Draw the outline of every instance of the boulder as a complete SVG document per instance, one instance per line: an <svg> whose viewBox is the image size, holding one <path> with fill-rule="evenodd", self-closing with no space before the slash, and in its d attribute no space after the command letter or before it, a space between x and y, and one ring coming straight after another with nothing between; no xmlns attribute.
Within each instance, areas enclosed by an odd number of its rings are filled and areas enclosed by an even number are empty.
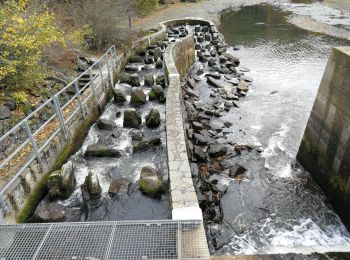
<svg viewBox="0 0 350 260"><path fill-rule="evenodd" d="M120 151L114 148L108 146L104 144L95 144L88 146L85 152L85 157L91 157L102 158L107 157L114 158L118 158L122 155Z"/></svg>
<svg viewBox="0 0 350 260"><path fill-rule="evenodd" d="M238 66L240 64L240 60L229 53L225 52L226 53L222 53L221 56L225 57L228 61L232 62L236 65L234 66Z"/></svg>
<svg viewBox="0 0 350 260"><path fill-rule="evenodd" d="M119 77L120 83L125 83L130 85L133 86L137 87L140 86L140 80L137 74L131 74L125 73L123 74Z"/></svg>
<svg viewBox="0 0 350 260"><path fill-rule="evenodd" d="M0 120L8 119L8 118L12 116L12 113L10 109L6 106L0 106Z"/></svg>
<svg viewBox="0 0 350 260"><path fill-rule="evenodd" d="M102 190L99 181L98 177L95 172L89 172L88 176L85 179L85 181L83 185L85 186L88 193L89 199L90 200L95 201L93 200L98 200L101 198Z"/></svg>
<svg viewBox="0 0 350 260"><path fill-rule="evenodd" d="M241 80L238 85L237 89L238 91L247 92L249 91L249 87L247 83L245 81Z"/></svg>
<svg viewBox="0 0 350 260"><path fill-rule="evenodd" d="M208 151L209 155L209 156L213 157L217 157L225 155L227 152L227 147L223 146L225 145L217 144L212 144L212 146L211 144Z"/></svg>
<svg viewBox="0 0 350 260"><path fill-rule="evenodd" d="M155 60L161 59L159 60L161 60L163 56L162 51L160 47L158 47L154 49L154 56Z"/></svg>
<svg viewBox="0 0 350 260"><path fill-rule="evenodd" d="M207 76L207 83L217 88L224 88L224 86L219 80L212 78L214 77L209 76L208 78Z"/></svg>
<svg viewBox="0 0 350 260"><path fill-rule="evenodd" d="M139 70L139 66L134 64L129 64L127 65L126 65L124 69L126 73L127 72L132 72L130 73L137 72Z"/></svg>
<svg viewBox="0 0 350 260"><path fill-rule="evenodd" d="M229 176L232 178L235 178L242 175L247 173L248 171L245 167L239 164L235 164L230 170L229 172Z"/></svg>
<svg viewBox="0 0 350 260"><path fill-rule="evenodd" d="M152 73L148 73L150 74L146 74L144 77L144 85L146 86L150 86L150 87L154 85L154 77Z"/></svg>
<svg viewBox="0 0 350 260"><path fill-rule="evenodd" d="M130 104L139 105L145 104L146 102L146 96L141 88L133 88L131 92Z"/></svg>
<svg viewBox="0 0 350 260"><path fill-rule="evenodd" d="M12 111L16 109L17 107L16 101L13 98L9 97L7 98L6 98L4 102L4 106L8 108Z"/></svg>
<svg viewBox="0 0 350 260"><path fill-rule="evenodd" d="M129 63L143 63L144 61L143 57L136 55L135 56L131 56L129 59Z"/></svg>
<svg viewBox="0 0 350 260"><path fill-rule="evenodd" d="M149 55L146 55L144 60L146 64L153 64L154 62L154 57Z"/></svg>
<svg viewBox="0 0 350 260"><path fill-rule="evenodd" d="M56 202L51 202L46 198L42 200L36 209L32 219L36 222L42 223L65 222L74 222L79 221L79 216L81 212L80 208L70 208L66 207L63 205Z"/></svg>
<svg viewBox="0 0 350 260"><path fill-rule="evenodd" d="M140 188L143 193L149 196L154 197L158 197L162 194L163 190L163 188L162 179L160 175L153 167L147 166L142 168L140 176L139 185Z"/></svg>
<svg viewBox="0 0 350 260"><path fill-rule="evenodd" d="M124 103L126 100L126 99L125 95L123 91L119 89L113 89L114 102L118 104L120 103Z"/></svg>
<svg viewBox="0 0 350 260"><path fill-rule="evenodd" d="M108 192L111 198L119 195L127 194L131 183L127 178L123 176L119 176L111 182Z"/></svg>
<svg viewBox="0 0 350 260"><path fill-rule="evenodd" d="M207 160L207 155L204 151L204 149L198 146L194 146L193 152L193 156L197 159L198 162L206 162Z"/></svg>
<svg viewBox="0 0 350 260"><path fill-rule="evenodd" d="M152 108L149 113L146 117L146 125L150 128L155 128L159 127L160 123L160 114L158 110L154 108Z"/></svg>
<svg viewBox="0 0 350 260"><path fill-rule="evenodd" d="M161 85L163 87L167 86L166 85L166 79L165 74L160 74L162 75L157 75L156 80L156 85Z"/></svg>
<svg viewBox="0 0 350 260"><path fill-rule="evenodd" d="M161 103L164 103L166 100L164 91L162 87L158 85L157 85L153 87L152 88L148 95L149 95L149 99L150 101L157 100Z"/></svg>
<svg viewBox="0 0 350 260"><path fill-rule="evenodd" d="M130 132L130 135L133 141L141 141L143 138L143 133L142 131L134 130Z"/></svg>
<svg viewBox="0 0 350 260"><path fill-rule="evenodd" d="M101 119L100 117L96 123L96 124L98 128L98 129L102 130L106 130L108 131L112 130L117 126L114 122L114 121L106 119Z"/></svg>
<svg viewBox="0 0 350 260"><path fill-rule="evenodd" d="M163 66L163 62L159 57L156 62L156 68L162 68Z"/></svg>
<svg viewBox="0 0 350 260"><path fill-rule="evenodd" d="M140 116L135 109L127 109L125 110L124 111L124 118L123 125L124 127L137 128L141 125L142 121L141 117Z"/></svg>
<svg viewBox="0 0 350 260"><path fill-rule="evenodd" d="M153 147L157 146L161 144L161 139L159 138L154 138L152 139L146 140L138 142L133 144L133 152L134 154L140 152L145 151Z"/></svg>

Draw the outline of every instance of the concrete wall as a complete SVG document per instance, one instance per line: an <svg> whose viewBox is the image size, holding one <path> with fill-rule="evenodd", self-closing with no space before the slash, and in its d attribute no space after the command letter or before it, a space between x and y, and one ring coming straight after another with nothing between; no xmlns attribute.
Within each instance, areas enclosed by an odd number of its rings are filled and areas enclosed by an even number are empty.
<svg viewBox="0 0 350 260"><path fill-rule="evenodd" d="M339 48L334 48L329 59L307 126L304 135L297 157L299 161L313 176L330 200L335 209L349 229L350 227L350 47L341 47Z"/></svg>

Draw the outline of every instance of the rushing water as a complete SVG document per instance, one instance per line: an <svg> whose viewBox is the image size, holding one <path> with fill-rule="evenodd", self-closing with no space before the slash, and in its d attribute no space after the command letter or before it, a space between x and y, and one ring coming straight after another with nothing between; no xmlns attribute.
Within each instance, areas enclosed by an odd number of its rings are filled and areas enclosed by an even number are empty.
<svg viewBox="0 0 350 260"><path fill-rule="evenodd" d="M249 67L252 71L247 74L254 78L254 83L247 97L239 102L240 109L225 116L224 120L229 120L234 124L230 129L233 134L232 139L238 143L252 144L261 147L261 153L243 155L235 160L250 170L250 181L232 182L222 200L227 233L231 232L230 242L216 253L245 254L268 251L268 246L328 245L350 243L350 236L338 217L331 208L322 192L311 177L294 162L303 133L332 47L349 44L343 40L303 30L287 23L287 17L291 13L283 12L271 6L260 5L244 7L239 11L225 14L222 19L221 32L229 45L239 47L239 51L229 50L241 60L241 65Z"/></svg>

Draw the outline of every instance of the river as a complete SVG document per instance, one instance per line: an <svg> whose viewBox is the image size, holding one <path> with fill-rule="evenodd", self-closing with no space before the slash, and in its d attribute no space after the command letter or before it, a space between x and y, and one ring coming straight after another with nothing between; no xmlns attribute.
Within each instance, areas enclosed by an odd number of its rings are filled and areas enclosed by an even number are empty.
<svg viewBox="0 0 350 260"><path fill-rule="evenodd" d="M220 31L224 36L227 43L236 48L229 51L241 60L241 65L251 68L249 75L255 79L247 97L239 102L240 109L226 115L223 119L233 123L231 129L234 141L238 143L249 144L260 147L261 153L250 153L235 159L250 171L250 181L232 182L222 200L224 212L224 237L228 237L227 232L237 232L225 246L215 251L214 254L249 254L269 251L269 246L328 245L350 243L350 235L320 189L312 178L295 161L299 145L332 47L350 44L345 40L303 30L289 23L288 19L291 13L269 5L246 6L239 10L226 13L222 16ZM288 9L294 9L292 4ZM314 10L309 8L309 13Z"/></svg>

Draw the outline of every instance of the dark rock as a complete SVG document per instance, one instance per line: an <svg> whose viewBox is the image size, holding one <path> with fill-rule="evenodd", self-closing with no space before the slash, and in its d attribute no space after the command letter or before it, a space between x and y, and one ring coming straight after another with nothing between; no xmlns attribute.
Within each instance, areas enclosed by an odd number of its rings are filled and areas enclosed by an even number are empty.
<svg viewBox="0 0 350 260"><path fill-rule="evenodd" d="M118 158L122 155L120 151L114 148L108 146L104 144L94 144L89 146L88 146L85 152L85 157L94 157L101 158L105 157Z"/></svg>
<svg viewBox="0 0 350 260"><path fill-rule="evenodd" d="M130 135L133 141L141 141L143 138L143 133L142 131L134 130L130 132Z"/></svg>
<svg viewBox="0 0 350 260"><path fill-rule="evenodd" d="M94 200L98 200L101 198L102 190L99 181L98 177L95 172L93 172L91 171L85 179L85 181L83 185L86 187L89 197L89 200L96 201Z"/></svg>
<svg viewBox="0 0 350 260"><path fill-rule="evenodd" d="M195 146L194 144L193 156L200 162L206 162L207 160L207 155L204 151L204 149L198 146Z"/></svg>
<svg viewBox="0 0 350 260"><path fill-rule="evenodd" d="M207 83L208 83L213 86L217 88L224 88L224 86L220 81L213 78L214 77L209 76L208 78L207 76Z"/></svg>
<svg viewBox="0 0 350 260"><path fill-rule="evenodd" d="M12 115L12 113L10 109L6 106L0 106L0 120L3 120L11 117Z"/></svg>
<svg viewBox="0 0 350 260"><path fill-rule="evenodd" d="M122 74L119 79L120 79L120 83L125 83L135 87L140 86L140 81L138 75L136 73L131 75L132 74L130 74L124 73L126 74Z"/></svg>
<svg viewBox="0 0 350 260"><path fill-rule="evenodd" d="M158 85L155 86L151 88L153 89L149 92L149 99L150 101L157 100L161 103L165 102L166 100L164 91L162 87Z"/></svg>
<svg viewBox="0 0 350 260"><path fill-rule="evenodd" d="M206 145L208 142L207 138L204 136L200 134L195 133L193 136L196 144L202 145Z"/></svg>
<svg viewBox="0 0 350 260"><path fill-rule="evenodd" d="M119 89L113 89L114 102L117 103L124 103L126 100L125 96L123 91Z"/></svg>
<svg viewBox="0 0 350 260"><path fill-rule="evenodd" d="M129 187L131 183L130 182L127 178L123 176L120 176L111 182L108 192L111 197L113 197L126 194L128 193Z"/></svg>
<svg viewBox="0 0 350 260"><path fill-rule="evenodd" d="M159 138L153 138L153 139L141 141L137 143L133 144L133 152L134 154L138 152L145 151L155 146L157 146L161 144L161 139Z"/></svg>
<svg viewBox="0 0 350 260"><path fill-rule="evenodd" d="M154 84L154 77L152 73L148 74L147 73L144 77L144 85L147 86L153 86Z"/></svg>
<svg viewBox="0 0 350 260"><path fill-rule="evenodd" d="M233 62L235 65L236 66L238 66L240 62L240 60L232 55L228 53L222 53L223 58L224 57L229 61Z"/></svg>
<svg viewBox="0 0 350 260"><path fill-rule="evenodd" d="M216 65L216 59L215 58L211 58L208 62L208 65L211 66L211 67Z"/></svg>
<svg viewBox="0 0 350 260"><path fill-rule="evenodd" d="M206 180L207 183L211 184L211 185L214 190L219 192L223 194L226 192L229 185L229 180L225 178L225 177L218 174L214 174L210 176L209 179Z"/></svg>
<svg viewBox="0 0 350 260"><path fill-rule="evenodd" d="M130 104L139 105L145 104L146 102L146 96L141 88L133 88L131 92Z"/></svg>
<svg viewBox="0 0 350 260"><path fill-rule="evenodd" d="M239 164L237 164L231 168L229 172L229 176L232 178L235 178L248 172L248 170L243 166Z"/></svg>
<svg viewBox="0 0 350 260"><path fill-rule="evenodd" d="M197 178L199 175L198 167L196 163L191 163L190 165L192 176L193 178Z"/></svg>
<svg viewBox="0 0 350 260"><path fill-rule="evenodd" d="M118 110L116 113L116 117L119 118L121 115L121 111Z"/></svg>
<svg viewBox="0 0 350 260"><path fill-rule="evenodd" d="M224 125L226 128L230 128L233 124L234 123L228 122L224 122Z"/></svg>
<svg viewBox="0 0 350 260"><path fill-rule="evenodd" d="M162 68L163 66L163 62L159 57L156 62L156 68Z"/></svg>
<svg viewBox="0 0 350 260"><path fill-rule="evenodd" d="M124 110L124 120L123 125L124 127L139 128L142 122L142 120L140 116L135 109L128 109Z"/></svg>
<svg viewBox="0 0 350 260"><path fill-rule="evenodd" d="M161 85L163 87L167 86L166 85L166 79L165 74L161 74L160 76L159 74L156 78L156 85Z"/></svg>
<svg viewBox="0 0 350 260"><path fill-rule="evenodd" d="M153 64L154 62L154 57L150 56L151 55L146 55L144 60L146 64Z"/></svg>
<svg viewBox="0 0 350 260"><path fill-rule="evenodd" d="M160 123L160 114L158 110L154 108L152 108L149 113L146 117L146 125L150 128L155 128L159 127Z"/></svg>
<svg viewBox="0 0 350 260"><path fill-rule="evenodd" d="M16 109L17 107L16 101L9 97L10 98L6 98L4 102L4 106L8 108L12 111ZM1 107L0 109L1 111Z"/></svg>
<svg viewBox="0 0 350 260"><path fill-rule="evenodd" d="M202 124L199 122L193 122L192 125L193 129L196 129L194 130L199 131L203 129L204 128L203 124Z"/></svg>
<svg viewBox="0 0 350 260"><path fill-rule="evenodd" d="M192 78L188 78L187 83L188 86L192 89L194 89L196 84L195 80Z"/></svg>
<svg viewBox="0 0 350 260"><path fill-rule="evenodd" d="M217 144L213 144L211 145L210 146L208 152L211 157L217 157L225 155L227 152L227 147L223 146L225 145Z"/></svg>
<svg viewBox="0 0 350 260"><path fill-rule="evenodd" d="M98 128L98 129L103 130L112 130L117 126L114 122L114 121L106 119L98 119L98 122L97 120L96 124Z"/></svg>
<svg viewBox="0 0 350 260"><path fill-rule="evenodd" d="M144 61L143 57L139 56L134 55L136 56L131 56L129 59L129 63L143 63Z"/></svg>
<svg viewBox="0 0 350 260"><path fill-rule="evenodd" d="M80 208L69 208L59 203L55 202L51 202L47 199L45 199L41 201L39 205L36 209L33 218L36 222L44 223L63 222L71 222L78 221L81 210Z"/></svg>
<svg viewBox="0 0 350 260"><path fill-rule="evenodd" d="M126 73L127 72L137 72L139 70L139 66L137 65L131 64L127 64L129 65L126 65L124 69Z"/></svg>
<svg viewBox="0 0 350 260"><path fill-rule="evenodd" d="M162 51L160 47L158 47L154 49L154 56L155 60L161 59L159 60L161 60L163 56Z"/></svg>
<svg viewBox="0 0 350 260"><path fill-rule="evenodd" d="M142 168L140 176L139 185L142 192L147 195L153 197L159 197L163 192L163 188L162 179L160 175L153 167L147 166Z"/></svg>

